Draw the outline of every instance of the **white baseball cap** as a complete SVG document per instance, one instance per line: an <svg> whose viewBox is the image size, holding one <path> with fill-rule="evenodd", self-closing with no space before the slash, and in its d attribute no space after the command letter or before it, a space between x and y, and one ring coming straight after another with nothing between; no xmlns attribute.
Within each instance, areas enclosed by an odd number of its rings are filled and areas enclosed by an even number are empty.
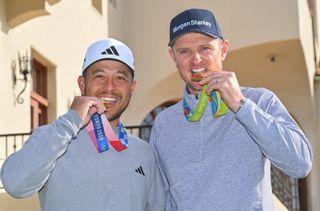
<svg viewBox="0 0 320 211"><path fill-rule="evenodd" d="M86 52L82 68L82 73L84 73L89 66L98 61L106 59L116 60L121 62L128 66L132 71L133 74L135 70L135 67L134 58L132 52L128 46L121 42L117 40L110 38L109 39L101 40L97 41L89 46Z"/></svg>

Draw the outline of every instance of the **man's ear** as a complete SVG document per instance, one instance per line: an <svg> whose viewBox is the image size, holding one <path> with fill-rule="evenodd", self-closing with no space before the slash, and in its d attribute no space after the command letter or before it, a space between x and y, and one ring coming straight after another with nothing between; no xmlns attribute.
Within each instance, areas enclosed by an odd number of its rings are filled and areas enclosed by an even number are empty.
<svg viewBox="0 0 320 211"><path fill-rule="evenodd" d="M227 40L222 40L221 53L221 59L223 62L226 58L228 52L229 46L229 41Z"/></svg>
<svg viewBox="0 0 320 211"><path fill-rule="evenodd" d="M137 81L133 80L131 86L131 94L134 94L136 87L136 82Z"/></svg>
<svg viewBox="0 0 320 211"><path fill-rule="evenodd" d="M84 75L83 77L82 75L78 77L78 85L81 92L81 95L84 96L85 94L85 80Z"/></svg>
<svg viewBox="0 0 320 211"><path fill-rule="evenodd" d="M174 54L173 48L171 47L169 47L168 50L170 56L175 65L176 67L177 65L177 64Z"/></svg>

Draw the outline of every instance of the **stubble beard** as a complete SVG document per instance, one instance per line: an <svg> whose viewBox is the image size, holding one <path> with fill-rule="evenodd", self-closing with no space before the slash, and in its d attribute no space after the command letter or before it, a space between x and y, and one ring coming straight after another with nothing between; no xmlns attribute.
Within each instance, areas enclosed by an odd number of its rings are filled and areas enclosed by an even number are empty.
<svg viewBox="0 0 320 211"><path fill-rule="evenodd" d="M195 94L196 95L200 93L201 93L202 89L202 87L198 87L194 85L194 82L188 79L187 75L182 73L183 69L184 68L181 68L178 64L177 67L180 77L186 84L187 88L191 94Z"/></svg>
<svg viewBox="0 0 320 211"><path fill-rule="evenodd" d="M125 105L122 106L124 107L118 108L120 109L115 112L115 113L108 116L108 112L106 112L107 119L110 121L114 121L115 120L120 119L120 118L122 114L127 108L129 104L131 96L129 96L129 98Z"/></svg>

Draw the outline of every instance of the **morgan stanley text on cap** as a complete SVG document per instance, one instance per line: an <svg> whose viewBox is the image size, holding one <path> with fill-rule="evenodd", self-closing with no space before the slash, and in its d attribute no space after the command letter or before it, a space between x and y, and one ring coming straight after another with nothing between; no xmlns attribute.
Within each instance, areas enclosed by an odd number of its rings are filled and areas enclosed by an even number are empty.
<svg viewBox="0 0 320 211"><path fill-rule="evenodd" d="M121 42L117 40L110 38L105 40L100 40L96 42L89 46L86 52L82 68L82 73L84 73L87 68L92 64L98 61L106 59L115 60L119 61L123 63L129 67L132 71L133 74L135 70L134 58L132 52L128 46Z"/></svg>
<svg viewBox="0 0 320 211"><path fill-rule="evenodd" d="M212 12L208 10L204 9L189 9L182 12L176 16L171 20L170 27L170 40L168 46L172 46L175 40L182 35L187 33L194 32L199 32L214 38L219 38L223 39L223 37L219 26Z"/></svg>

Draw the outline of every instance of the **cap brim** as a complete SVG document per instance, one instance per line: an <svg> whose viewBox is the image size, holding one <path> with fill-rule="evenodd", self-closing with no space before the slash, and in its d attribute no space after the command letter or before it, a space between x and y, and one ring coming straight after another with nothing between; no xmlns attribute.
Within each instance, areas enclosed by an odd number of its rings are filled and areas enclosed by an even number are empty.
<svg viewBox="0 0 320 211"><path fill-rule="evenodd" d="M106 60L113 60L121 63L127 66L128 68L134 77L134 71L129 65L122 61L114 58L103 58L101 59L100 59L90 64L84 69L82 74L85 75L85 74L90 67L95 63L99 61Z"/></svg>

